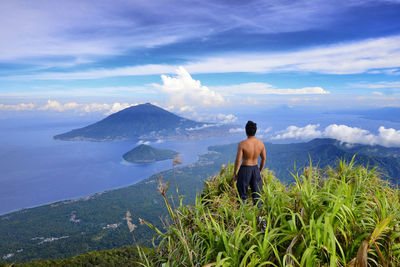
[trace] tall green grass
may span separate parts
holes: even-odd
[[[156,256],[143,265],[170,266],[400,266],[400,191],[379,178],[379,173],[374,169],[370,170],[361,166],[355,166],[354,159],[349,162],[339,161],[336,168],[328,168],[323,170],[310,166],[298,173],[292,173],[295,180],[290,186],[286,186],[276,179],[271,171],[265,169],[262,174],[263,184],[261,192],[262,208],[253,207],[250,198],[247,203],[240,204],[232,177],[234,166],[222,167],[218,175],[206,181],[203,193],[198,195],[194,206],[179,205],[178,209],[173,209],[166,194],[167,185],[160,183],[160,193],[163,195],[171,217],[165,233],[155,228],[161,241],[157,247]]]

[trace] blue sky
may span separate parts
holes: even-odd
[[[159,1],[48,1],[2,1],[0,5],[0,50],[0,109],[13,111],[28,110],[78,110],[82,112],[100,111],[108,113],[136,103],[152,102],[176,112],[196,114],[202,110],[242,107],[308,106],[324,109],[369,108],[400,105],[400,0],[374,1],[362,0],[330,1],[307,0],[293,1]]]

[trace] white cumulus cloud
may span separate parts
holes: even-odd
[[[195,107],[216,106],[221,105],[226,103],[225,99],[218,93],[201,84],[200,80],[194,80],[186,69],[180,66],[176,71],[176,76],[174,77],[165,75],[161,75],[162,80],[163,84],[154,84],[154,86],[162,92],[169,96],[169,104],[173,106],[178,108],[185,107]]]
[[[309,124],[304,127],[290,126],[285,129],[274,136],[273,139],[290,139],[288,138],[298,139],[327,138],[332,138],[344,142],[353,144],[380,145],[388,147],[392,146],[396,147],[400,147],[400,131],[392,128],[386,128],[383,126],[379,127],[377,134],[374,134],[367,130],[361,128],[344,125],[331,124],[322,130],[318,130],[320,124]]]
[[[386,146],[400,146],[400,130],[396,130],[392,128],[386,128],[382,126],[378,129],[379,134],[378,137],[378,141],[381,145]]]
[[[245,129],[243,128],[231,128],[230,130],[229,128],[229,133],[244,133]]]
[[[149,141],[139,140],[137,143],[137,145],[142,145],[142,144],[146,145],[150,145],[152,143]]]
[[[321,132],[322,131],[316,130],[319,126],[318,124],[314,125],[310,124],[304,127],[291,126],[287,127],[287,129],[283,131],[279,134],[272,138],[275,139],[286,139],[290,138],[299,139],[309,139],[314,138],[321,137]]]
[[[224,114],[220,113],[216,115],[216,117],[215,121],[217,121],[225,124],[228,123],[233,123],[237,121],[237,117],[235,115],[231,114]]]
[[[372,134],[367,130],[362,129],[357,127],[351,127],[344,125],[330,124],[332,125],[327,126],[324,131],[323,134],[324,137],[328,137],[336,139],[344,142],[351,143],[356,143],[369,144],[373,145],[376,144],[376,136]]]
[[[115,103],[111,105],[110,104],[110,108],[109,111],[105,114],[107,115],[111,115],[109,114],[115,113],[126,108],[137,105],[135,104],[123,103],[119,103],[117,102]]]
[[[205,113],[200,114],[195,111],[194,112],[190,112],[183,115],[184,117],[197,121],[215,123],[220,125],[221,124],[227,124],[234,123],[237,121],[237,117],[235,115],[231,114],[224,114],[220,113],[216,114],[212,113],[203,114]]]

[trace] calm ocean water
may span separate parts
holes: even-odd
[[[53,140],[52,136],[87,124],[82,122],[75,125],[71,124],[64,126],[57,122],[32,121],[28,122],[23,120],[19,122],[14,120],[1,120],[0,143],[0,215],[11,211],[57,201],[85,196],[93,193],[125,186],[132,184],[148,177],[158,172],[172,168],[172,159],[153,163],[133,164],[124,161],[122,155],[136,146],[137,142],[76,142]],[[180,153],[183,164],[190,164],[197,161],[199,155],[205,153],[209,145],[221,144],[230,142],[229,138],[209,138],[211,139],[172,142],[154,143],[150,144],[155,147],[172,149]]]

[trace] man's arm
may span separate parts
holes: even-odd
[[[260,173],[263,169],[265,165],[266,161],[266,152],[264,144],[262,143],[263,148],[262,149],[261,153],[260,154],[261,158],[260,167],[259,166],[260,171]]]
[[[234,172],[233,177],[236,182],[237,179],[237,172],[238,172],[241,161],[243,154],[243,150],[241,146],[241,143],[239,143],[238,146],[237,153],[234,165]]]

